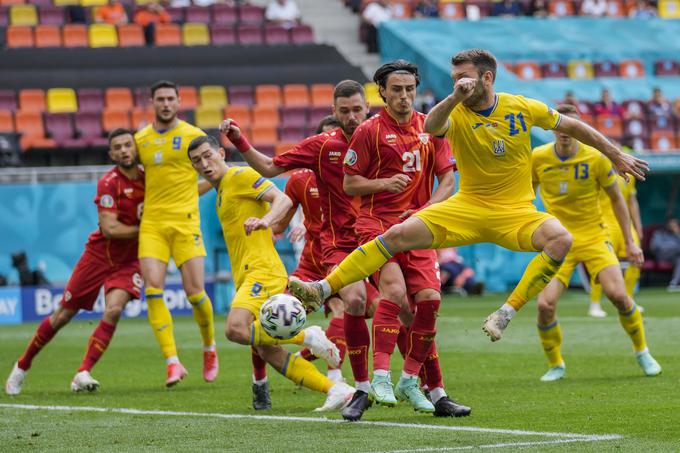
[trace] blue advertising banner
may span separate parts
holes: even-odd
[[[22,321],[22,314],[21,293],[20,288],[13,287],[5,288],[0,288],[0,325],[5,324],[20,324]]]

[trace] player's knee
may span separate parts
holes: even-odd
[[[228,322],[226,326],[225,333],[227,339],[232,342],[240,344],[250,344],[250,330],[245,324],[238,322]]]
[[[441,300],[441,296],[440,292],[436,290],[431,288],[427,288],[420,291],[416,294],[414,299],[416,303],[417,302],[431,300]]]
[[[405,232],[405,227],[401,224],[396,224],[389,228],[382,236],[384,242],[392,254],[398,253],[406,249],[407,245],[408,238]]]
[[[397,283],[393,283],[381,284],[381,295],[386,299],[402,306],[407,305],[408,303],[407,298],[406,289],[403,284]]]
[[[619,310],[623,310],[628,309],[630,304],[629,302],[629,298],[624,286],[620,288],[608,288],[604,291],[607,297]]]
[[[558,259],[563,259],[571,248],[573,242],[573,238],[570,232],[563,227],[557,232],[555,239],[553,240],[555,252],[562,255],[559,257],[552,257]]]
[[[121,315],[123,310],[123,306],[119,305],[110,305],[105,308],[104,317],[107,322],[112,323],[117,323]]]
[[[555,313],[555,304],[551,301],[544,295],[540,295],[537,299],[537,307],[540,318],[550,318],[554,317]]]

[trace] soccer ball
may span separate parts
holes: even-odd
[[[299,333],[304,327],[306,320],[306,312],[301,302],[296,298],[287,294],[278,294],[271,297],[265,301],[260,310],[260,323],[265,332],[271,337],[282,340],[288,339]]]

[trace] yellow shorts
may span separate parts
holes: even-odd
[[[266,276],[248,275],[237,290],[231,304],[231,308],[241,308],[249,311],[254,315],[255,319],[259,319],[260,309],[263,303],[270,297],[274,295],[284,293],[288,282],[287,277]]]
[[[206,256],[206,252],[199,224],[163,223],[142,222],[140,227],[139,240],[139,258],[155,258],[167,263],[171,255],[178,267],[190,259],[199,256]]]
[[[607,230],[606,229],[590,235],[574,235],[572,246],[558,272],[555,277],[567,288],[574,269],[579,263],[584,263],[591,278],[596,279],[599,273],[604,269],[610,266],[619,266],[619,261],[614,252],[614,248]]]
[[[433,234],[434,240],[430,248],[441,248],[487,242],[494,243],[511,250],[518,251],[536,251],[532,245],[532,236],[536,229],[546,221],[555,217],[544,212],[539,212],[532,203],[509,205],[490,204],[481,200],[458,194],[448,199],[430,206],[413,215],[424,222]]]
[[[622,231],[618,223],[614,225],[608,225],[609,231],[616,256],[621,260],[626,260],[628,256],[624,237]],[[641,245],[639,237],[635,228],[631,226],[631,232],[633,236],[633,240],[637,246]]]

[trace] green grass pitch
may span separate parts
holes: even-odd
[[[499,306],[504,297],[491,295],[480,298],[446,298],[439,315],[437,341],[448,391],[455,398],[473,408],[472,416],[461,419],[440,419],[414,412],[403,403],[395,408],[374,407],[367,411],[361,423],[343,423],[339,414],[316,415],[311,409],[321,405],[325,396],[297,388],[269,368],[274,409],[263,413],[251,409],[249,348],[228,343],[220,333],[218,342],[221,371],[217,381],[209,385],[201,379],[201,351],[198,332],[191,318],[175,319],[175,331],[181,359],[191,374],[174,389],[164,389],[164,365],[148,324],[143,320],[123,320],[107,353],[92,373],[103,385],[97,394],[73,394],[68,388],[95,322],[75,322],[65,328],[36,359],[19,397],[0,396],[0,451],[139,451],[335,452],[413,452],[466,450],[479,448],[506,451],[588,451],[680,452],[680,341],[680,296],[659,290],[643,290],[635,299],[646,308],[644,315],[650,349],[664,369],[662,376],[645,378],[634,360],[629,340],[621,328],[612,306],[605,302],[606,319],[587,318],[587,295],[578,291],[569,292],[560,302],[559,313],[565,337],[563,350],[567,366],[567,379],[553,383],[538,382],[547,368],[535,328],[535,302],[531,303],[513,320],[500,343],[491,343],[480,330],[484,317]],[[37,326],[0,326],[0,368],[3,381]],[[394,382],[402,361],[396,353],[393,362]],[[321,315],[314,315],[310,322],[327,325]],[[221,332],[225,316],[217,316],[217,331]],[[349,363],[344,364],[344,375],[350,377]]]

